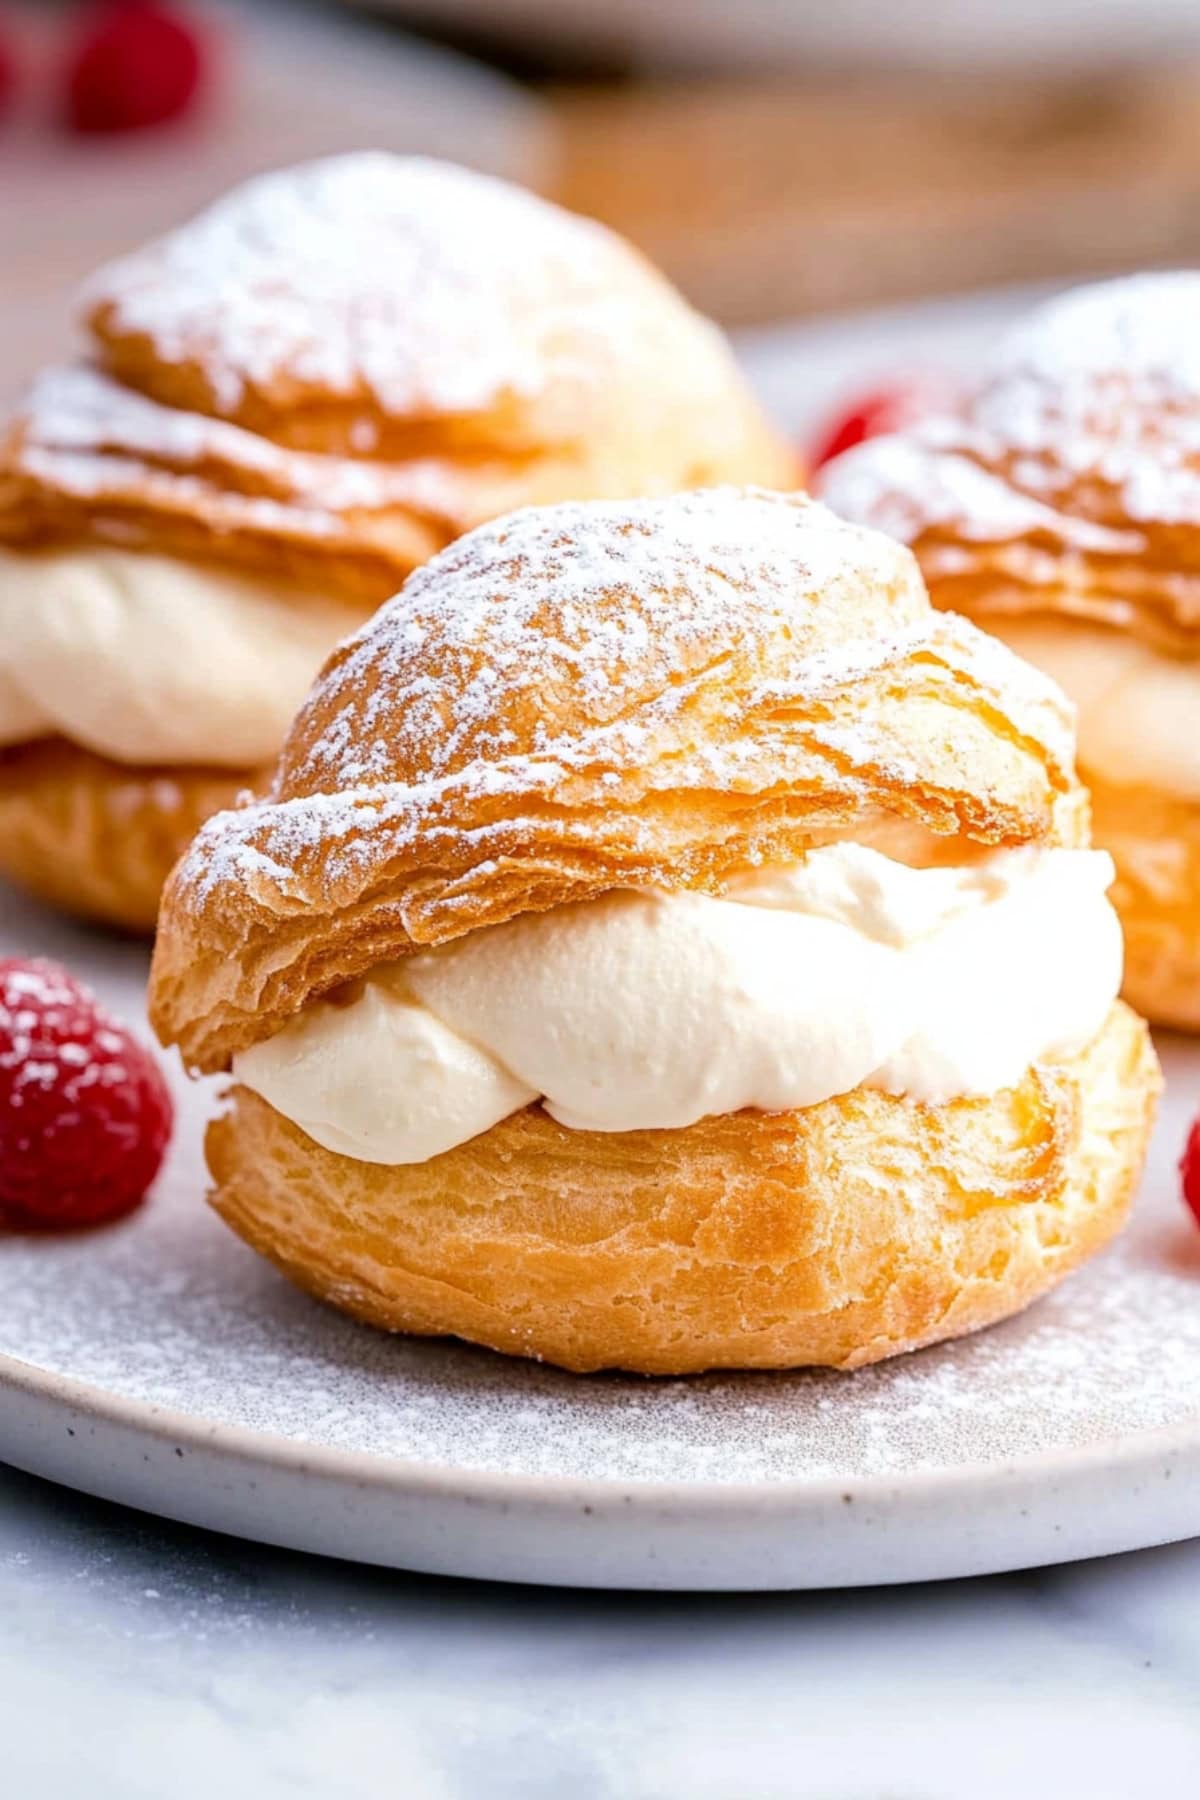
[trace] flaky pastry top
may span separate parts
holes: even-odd
[[[219,416],[299,447],[329,448],[332,434],[349,454],[406,449],[422,426],[457,423],[465,440],[511,451],[532,451],[575,437],[613,371],[631,363],[651,382],[659,359],[713,395],[729,364],[724,341],[631,246],[605,228],[561,209],[512,184],[432,159],[369,152],[334,157],[250,180],[186,225],[98,272],[83,296],[99,359],[112,373],[155,398]]]
[[[831,463],[820,481],[821,496],[845,515],[888,531],[914,547],[937,602],[973,614],[1061,613],[1129,630],[1176,655],[1200,655],[1200,271],[1145,275],[1074,290],[1045,304],[1007,338],[957,416],[921,422],[902,434],[871,440]]]
[[[262,568],[381,601],[419,563],[474,525],[520,505],[580,496],[654,493],[726,479],[790,483],[794,458],[759,415],[720,332],[693,312],[663,278],[615,235],[505,183],[437,162],[372,153],[331,159],[251,180],[179,230],[99,272],[84,291],[92,361],[38,378],[0,447],[0,542],[37,548],[92,538]]]
[[[221,1068],[238,1049],[269,1035],[311,998],[359,978],[377,964],[496,922],[619,888],[719,889],[747,864],[797,859],[811,846],[899,821],[982,845],[1082,841],[1087,820],[1074,774],[1071,716],[1057,688],[959,617],[932,611],[911,553],[878,534],[848,525],[804,496],[725,488],[666,499],[525,509],[478,530],[441,553],[328,662],[287,738],[270,797],[211,820],[177,868],[166,892],[155,957],[151,1016],[195,1067]]]
[[[389,465],[292,450],[222,420],[160,405],[88,365],[51,368],[35,379],[0,448],[0,543],[35,553],[94,541],[208,560],[377,603],[391,594],[409,571],[457,534],[460,514],[471,514],[471,482],[458,483],[453,465],[419,461]]]

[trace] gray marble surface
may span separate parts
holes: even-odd
[[[153,1520],[0,1468],[0,1791],[16,1800],[261,1800],[310,1795],[332,1800],[402,1795],[408,1800],[975,1800],[1127,1800],[1136,1793],[1190,1800],[1200,1789],[1200,1543],[992,1580],[819,1595],[706,1597],[580,1594],[408,1577],[279,1552]]]

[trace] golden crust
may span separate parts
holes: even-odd
[[[251,785],[262,772],[120,765],[62,739],[46,739],[22,747],[0,749],[0,872],[40,898],[64,910],[132,932],[153,931],[162,887],[171,867],[205,818],[234,802],[240,790]]]
[[[914,549],[935,604],[989,623],[1020,615],[1077,618],[1134,636],[1165,656],[1188,660],[1200,673],[1200,466],[1195,427],[1200,411],[1200,368],[1193,353],[1200,310],[1200,274],[1151,275],[1079,290],[1041,308],[1014,335],[956,418],[928,422],[899,437],[874,440],[836,460],[821,478],[822,495],[844,515],[889,531]],[[1196,1030],[1200,1019],[1200,808],[1158,790],[1133,785],[1122,790],[1082,770],[1092,790],[1094,840],[1116,857],[1119,879],[1113,895],[1126,934],[1126,997],[1155,1021]]]
[[[269,797],[207,824],[167,884],[152,975],[151,1018],[194,1066],[217,1069],[316,997],[420,946],[618,887],[717,888],[746,863],[794,859],[830,837],[860,837],[932,861],[931,841],[952,839],[962,860],[988,844],[1087,842],[1086,800],[1074,774],[1072,720],[1055,687],[960,618],[932,611],[911,554],[885,538],[847,526],[804,497],[728,488],[662,500],[521,511],[468,536],[435,559],[330,660],[291,729]],[[855,1365],[975,1328],[1017,1310],[1117,1230],[1139,1172],[1159,1077],[1144,1026],[1119,1004],[1089,1050],[992,1097],[932,1107],[861,1089],[799,1112],[712,1117],[684,1130],[608,1134],[566,1130],[535,1105],[426,1164],[384,1168],[331,1154],[242,1086],[207,1137],[217,1210],[251,1243],[314,1292],[390,1329],[453,1335],[568,1366],[680,1373],[716,1366]]]
[[[585,433],[568,444],[513,458],[493,451],[458,456],[444,444],[393,465],[283,448],[222,420],[172,412],[88,368],[62,368],[40,376],[0,451],[0,543],[36,549],[93,541],[224,563],[375,604],[390,596],[409,572],[473,526],[520,506],[575,497],[665,493],[727,479],[790,486],[799,472],[796,460],[769,432],[736,382],[706,419],[720,422],[719,441],[707,445],[687,420],[659,411],[651,424],[626,403],[618,431]]]
[[[722,456],[727,399],[746,394],[722,335],[693,312],[660,273],[616,234],[507,183],[429,159],[369,153],[325,159],[248,181],[181,228],[99,271],[86,288],[88,319],[101,363],[121,382],[173,409],[217,416],[288,447],[391,462],[438,454],[522,459],[618,433],[636,468],[647,461],[638,443],[648,436],[660,482],[668,476],[663,457]]]
[[[291,587],[373,607],[395,592],[408,573],[473,526],[519,505],[579,495],[657,494],[721,479],[790,482],[796,460],[753,402],[723,337],[620,239],[504,184],[422,160],[372,156],[337,159],[254,181],[181,230],[98,273],[86,301],[95,363],[43,372],[0,443],[0,544],[35,551],[95,542],[232,566]],[[187,841],[154,803],[130,800],[138,778],[80,754],[80,774],[36,778],[46,820],[33,818],[11,762],[0,858],[27,885],[81,911],[144,927],[154,922],[148,882]],[[242,782],[198,770],[170,777],[185,794],[227,804]],[[189,798],[178,813],[192,827],[205,815]],[[125,851],[116,844],[123,817],[135,835]],[[163,772],[146,769],[141,789],[151,795]]]
[[[249,182],[180,230],[100,272],[89,285],[87,311],[97,365],[47,371],[35,384],[0,453],[0,543],[37,546],[99,538],[172,554],[214,558],[377,602],[392,594],[407,573],[466,530],[517,506],[571,497],[663,493],[726,479],[788,485],[797,461],[754,404],[725,340],[630,248],[607,232],[505,184],[420,159],[368,156],[334,159]]]
[[[155,1026],[195,1067],[218,1068],[318,995],[420,945],[618,887],[716,888],[745,863],[794,859],[829,836],[866,834],[890,818],[983,844],[1086,841],[1086,808],[1073,772],[1071,722],[1054,687],[962,620],[932,611],[910,555],[883,538],[846,526],[805,498],[728,489],[658,502],[579,505],[519,513],[466,537],[409,580],[403,592],[332,657],[291,731],[269,800],[210,822],[176,870],[165,896],[150,999]]]
[[[1077,290],[1047,303],[1013,333],[955,417],[921,422],[900,436],[874,439],[836,459],[823,473],[819,491],[837,511],[899,537],[917,552],[936,603],[979,617],[1000,613],[1059,613],[1117,626],[1172,654],[1200,655],[1200,465],[1194,426],[1200,407],[1200,373],[1194,353],[1196,319],[1200,317],[1200,275],[1190,272],[1145,276]]]
[[[1124,993],[1130,1004],[1158,1024],[1200,1032],[1200,805],[1147,788],[1117,787],[1083,771],[1091,789],[1093,820],[1097,840],[1113,854],[1118,875],[1111,897],[1122,920],[1126,949]]]
[[[935,604],[989,624],[992,620],[1028,616],[1060,616],[1123,630],[1166,655],[1192,655],[1200,644],[1200,574],[1171,561],[1170,530],[1155,554],[1145,531],[1112,533],[1110,539],[1032,502],[1026,517],[1022,498],[1013,491],[985,495],[975,483],[979,475],[993,488],[1008,480],[999,461],[988,467],[983,458],[983,440],[940,425],[924,428],[937,447],[918,441],[880,440],[840,459],[817,485],[823,498],[845,516],[887,531],[914,549]],[[936,504],[929,517],[886,485],[893,476],[915,495],[934,495],[951,478],[961,494],[954,510],[942,513]],[[989,527],[988,508],[1001,508]],[[1013,535],[992,537],[1011,526]]]
[[[792,1114],[735,1114],[674,1131],[603,1134],[565,1130],[534,1106],[429,1163],[393,1168],[353,1161],[321,1148],[249,1090],[234,1088],[230,1110],[210,1127],[207,1144],[216,1208],[235,1230],[304,1287],[376,1326],[420,1334],[454,1336],[582,1371],[618,1367],[651,1374],[680,1374],[716,1367],[856,1366],[977,1329],[1019,1310],[1109,1240],[1121,1226],[1138,1176],[1161,1080],[1145,1026],[1118,1003],[1099,1037],[1073,1061],[1033,1068],[1019,1086],[990,1097],[931,1108],[863,1089]]]
[[[290,452],[219,420],[172,412],[125,389],[96,369],[52,368],[37,378],[0,451],[0,544],[36,551],[93,542],[224,564],[300,587],[375,605],[394,591],[406,574],[455,535],[452,511],[423,502],[421,471],[354,465],[341,458]]]

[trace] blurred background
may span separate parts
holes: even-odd
[[[610,222],[643,246],[704,309],[737,326],[994,285],[1192,259],[1200,250],[1200,4],[1195,0],[610,0],[164,0],[0,0],[0,229],[4,249],[0,384],[64,347],[68,286],[105,256],[180,218],[247,172],[361,144],[430,151],[507,174]]]

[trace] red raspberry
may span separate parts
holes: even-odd
[[[1192,1126],[1180,1164],[1184,1200],[1200,1225],[1200,1117]]]
[[[171,1131],[173,1107],[157,1061],[61,966],[46,960],[0,959],[0,1213],[9,1224],[66,1227],[94,1224],[129,1211],[142,1199],[158,1171]]]
[[[203,45],[194,27],[174,10],[151,0],[111,0],[89,12],[69,58],[66,74],[66,118],[71,128],[80,133],[118,132],[162,124],[181,115],[190,107],[202,84],[205,72]]]
[[[0,116],[8,109],[16,85],[17,69],[15,58],[11,49],[4,39],[0,36]]]
[[[900,430],[933,412],[941,410],[952,401],[949,386],[945,381],[927,375],[893,381],[861,395],[848,407],[827,424],[810,453],[810,467],[814,470],[868,439]]]

